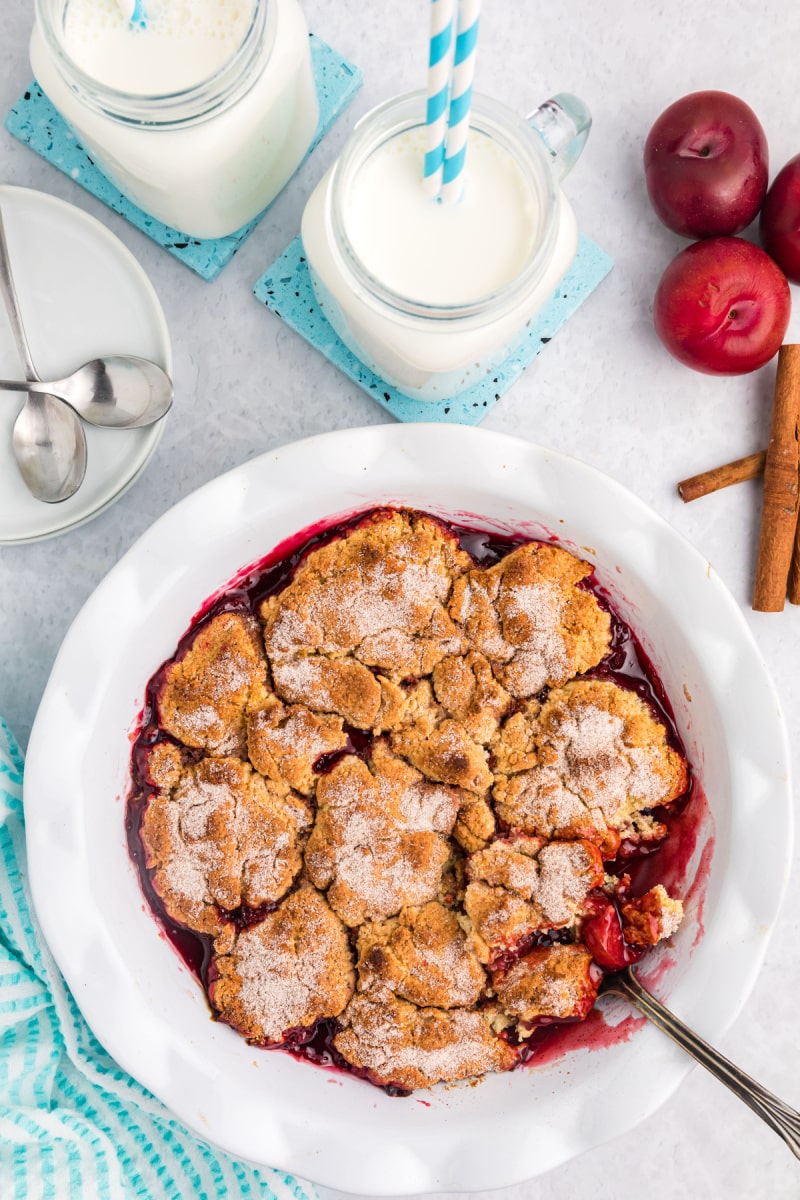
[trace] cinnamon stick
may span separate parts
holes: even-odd
[[[752,607],[754,611],[774,612],[783,611],[787,590],[787,584],[795,540],[798,515],[800,456],[800,345],[790,344],[782,346],[779,352],[771,428],[764,475],[764,500]]]
[[[699,474],[682,481],[677,486],[679,494],[684,502],[687,503],[737,483],[754,479],[764,472],[767,452],[758,452]]]
[[[796,529],[791,563],[789,576],[788,597],[791,604],[796,605],[800,605],[800,512]]]

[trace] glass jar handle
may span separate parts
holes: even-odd
[[[559,180],[565,177],[573,167],[582,152],[592,125],[591,115],[585,103],[576,96],[568,93],[560,93],[546,101],[526,119],[540,136],[551,157],[553,168]]]

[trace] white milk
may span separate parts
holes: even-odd
[[[476,96],[466,162],[463,197],[455,206],[430,199],[423,186],[424,132],[415,118],[425,105],[421,94],[410,94],[382,105],[360,121],[338,164],[324,177],[307,203],[302,222],[302,237],[314,290],[324,314],[343,342],[380,378],[416,400],[445,400],[491,376],[525,336],[531,319],[552,295],[574,258],[578,237],[574,215],[552,173],[550,158],[533,129],[493,100]]]
[[[146,20],[143,27],[134,27],[124,14],[125,5],[117,0],[68,0],[64,23],[64,46],[74,62],[93,79],[116,89],[140,95],[156,95],[179,91],[207,80],[229,61],[243,41],[254,12],[254,0],[146,0]]]
[[[233,233],[262,212],[288,181],[308,150],[318,123],[318,106],[311,65],[308,29],[297,0],[145,0],[147,27],[140,30],[121,18],[113,0],[42,0],[31,42],[31,62],[39,84],[110,179],[144,211],[185,235],[209,239]],[[246,34],[251,52],[239,71],[226,70]],[[210,80],[214,81],[178,102],[165,98]],[[267,17],[256,37],[248,30],[255,12]],[[90,77],[91,87],[76,73],[76,68]]]
[[[432,201],[421,185],[426,144],[423,129],[405,132],[378,147],[361,168],[352,186],[344,222],[352,247],[369,272],[387,288],[411,300],[434,305],[466,305],[490,295],[512,282],[526,264],[535,246],[539,222],[527,182],[511,154],[482,133],[471,131],[468,140],[463,197],[456,205]]]

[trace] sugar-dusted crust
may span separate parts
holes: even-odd
[[[512,698],[495,679],[489,661],[482,655],[470,651],[465,655],[451,655],[436,664],[431,675],[433,689],[423,683],[418,686],[414,705],[409,704],[401,719],[394,726],[391,741],[393,748],[432,780],[455,785],[484,796],[492,786],[493,776],[486,744],[496,735],[501,721],[513,704]]]
[[[610,618],[590,592],[577,588],[577,584],[591,574],[591,566],[565,551],[545,543],[531,543],[518,548],[487,571],[473,570],[455,582],[449,613],[462,628],[471,645],[491,662],[496,676],[505,689],[520,700],[534,696],[546,686],[555,687],[596,665],[607,652],[610,633]]]
[[[352,995],[355,975],[346,931],[323,897],[310,886],[302,886],[257,924],[238,932],[229,925],[216,940],[209,995],[221,1018],[242,1033],[248,1041],[280,1043],[288,1031],[311,1027],[319,1019],[339,1016]]]
[[[184,768],[184,753],[181,748],[171,741],[160,741],[149,747],[146,753],[146,769],[148,779],[153,786],[160,790],[175,788],[178,783]]]
[[[164,685],[158,698],[158,715],[161,728],[188,747],[204,750],[212,754],[246,756],[245,712],[252,698],[266,693],[266,664],[259,624],[252,616],[228,611],[201,625],[185,655],[167,669]]]
[[[344,1028],[335,1038],[335,1047],[349,1063],[367,1073],[373,1082],[408,1089],[426,1087],[438,1082],[459,1080],[493,1071],[507,1070],[518,1060],[515,1051],[494,1033],[492,1026],[494,1011],[490,1006],[478,1011],[417,1006],[391,996],[375,999],[363,993],[355,996],[341,1017]]]
[[[423,679],[401,689],[401,696],[378,722],[377,728],[390,733],[389,742],[395,752],[406,759],[431,780],[465,788],[480,795],[488,793],[493,777],[488,765],[487,755],[482,745],[474,739],[467,725],[453,718],[437,700],[430,680]],[[385,694],[388,686],[382,682]]]
[[[379,996],[387,990],[418,1005],[444,1008],[469,1007],[477,1002],[486,982],[486,975],[470,946],[456,914],[435,900],[420,907],[403,909],[399,916],[382,923],[367,923],[361,926],[357,940],[359,984],[363,991]]]
[[[235,758],[202,759],[196,764],[178,768],[174,756],[168,777],[172,785],[152,796],[143,814],[141,835],[148,865],[153,871],[152,882],[172,920],[199,932],[217,933],[225,922],[220,910],[235,910],[244,905],[255,908],[281,899],[302,867],[302,849],[313,815],[306,800],[263,779],[250,765]]]
[[[624,837],[639,841],[661,839],[667,831],[650,817],[650,809],[670,803],[685,792],[687,781],[686,761],[667,743],[665,730],[638,695],[607,680],[576,680],[551,693],[539,712],[533,737],[538,763],[532,769],[510,776],[499,775],[493,793],[497,815],[508,827],[547,838],[587,838],[597,842],[611,858]]]
[[[436,522],[419,514],[384,513],[342,538],[310,553],[290,585],[264,605],[265,643],[276,690],[284,700],[339,714],[355,727],[369,729],[377,722],[381,704],[381,689],[372,667],[393,681],[427,675],[443,657],[462,650],[464,641],[446,610],[454,579],[470,567],[470,560]]]
[[[392,736],[392,747],[430,779],[464,788],[481,795],[485,794],[491,788],[493,780],[485,750],[471,739],[464,727],[457,721],[444,719],[429,734],[421,735],[415,730],[402,731]]]
[[[488,746],[494,773],[499,776],[512,775],[537,767],[539,758],[536,741],[539,729],[538,718],[542,706],[538,700],[529,700],[505,720],[490,741]]]
[[[349,742],[341,717],[315,713],[301,705],[286,706],[275,696],[265,697],[263,705],[250,711],[247,722],[247,743],[249,760],[260,773],[278,783],[285,783],[304,795],[311,795],[316,786],[317,778],[314,772],[314,764],[323,756],[345,748]]]
[[[382,920],[399,912],[404,906],[421,904],[436,897],[444,867],[451,854],[448,839],[465,796],[456,789],[430,783],[421,774],[377,742],[369,764],[353,756],[344,757],[317,785],[318,815],[304,856],[309,877],[316,886],[327,889],[331,906],[350,927],[368,920]]]
[[[472,942],[481,961],[487,962],[517,947],[536,933],[574,926],[583,912],[589,892],[603,884],[604,874],[601,856],[594,845],[586,841],[547,842],[543,839],[519,836],[495,841],[486,849],[471,855],[467,862],[468,885],[463,905],[472,929]]]
[[[454,838],[465,851],[472,852],[482,849],[487,845],[496,833],[497,825],[493,810],[487,798],[471,798],[460,810],[453,832]]]
[[[446,714],[461,724],[468,736],[480,744],[486,744],[496,732],[502,720],[513,704],[513,699],[495,678],[490,663],[484,655],[471,651],[463,656],[450,656],[436,665],[432,673],[433,686],[436,698]]]
[[[599,973],[593,970],[591,956],[584,946],[572,944],[535,947],[506,970],[493,973],[493,985],[499,1005],[508,1016],[518,1021],[522,1026],[531,1027],[543,1018],[558,1019],[581,1019],[587,1015],[596,1000]]]

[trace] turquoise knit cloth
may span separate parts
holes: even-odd
[[[307,1191],[290,1176],[238,1162],[204,1144],[170,1117],[166,1109],[107,1055],[86,1025],[41,937],[28,897],[22,795],[23,758],[6,724],[0,719],[0,1040],[0,1200],[218,1200],[309,1200]]]

